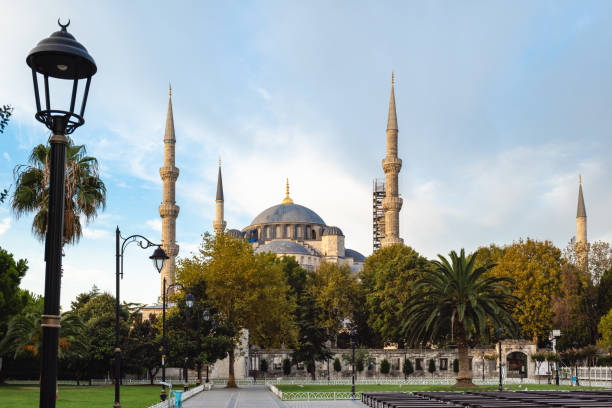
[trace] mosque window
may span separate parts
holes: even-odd
[[[311,231],[311,239],[314,240],[316,239],[316,232],[313,228]]]

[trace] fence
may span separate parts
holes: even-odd
[[[163,401],[149,407],[148,408],[174,408],[174,395],[169,395],[169,398],[165,401]],[[183,392],[182,397],[182,401],[185,401],[190,398],[204,390],[204,385],[199,386],[194,388],[186,392]]]

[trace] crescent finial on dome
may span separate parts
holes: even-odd
[[[286,186],[286,197],[283,199],[282,204],[293,204],[293,200],[290,198],[289,191],[289,181],[287,177]]]

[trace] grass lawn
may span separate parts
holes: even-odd
[[[494,391],[498,389],[497,385],[492,385],[482,386],[471,389],[459,389],[446,385],[413,385],[368,384],[364,385],[355,385],[356,392],[368,392],[401,391],[405,392],[420,391],[459,391],[463,390],[468,391],[485,391],[489,390]],[[351,385],[277,385],[278,389],[284,392],[351,392]],[[513,391],[526,390],[532,391],[536,390],[565,391],[570,391],[596,389],[602,389],[600,388],[581,387],[559,386],[544,384],[528,384],[526,385],[512,385],[504,386],[504,390],[509,390]]]
[[[114,386],[59,386],[59,399],[56,404],[57,408],[103,408],[112,407],[114,400]],[[35,408],[39,406],[39,387],[34,385],[9,385],[0,385],[0,407],[12,407]],[[121,386],[121,402],[122,408],[144,408],[159,402],[160,386],[139,385],[135,386]]]

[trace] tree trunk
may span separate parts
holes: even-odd
[[[229,374],[227,383],[226,388],[238,388],[235,382],[234,369],[234,363],[235,359],[234,355],[234,351],[233,350],[228,353],[229,355]]]
[[[454,386],[460,388],[469,387],[473,387],[475,386],[472,381],[472,376],[469,367],[469,358],[468,353],[469,349],[465,332],[462,324],[458,322],[456,324],[456,335],[458,351],[459,371],[456,378],[457,382]]]
[[[314,360],[310,363],[312,363],[311,368],[312,368],[311,373],[311,378],[314,382],[316,379],[316,365]]]

